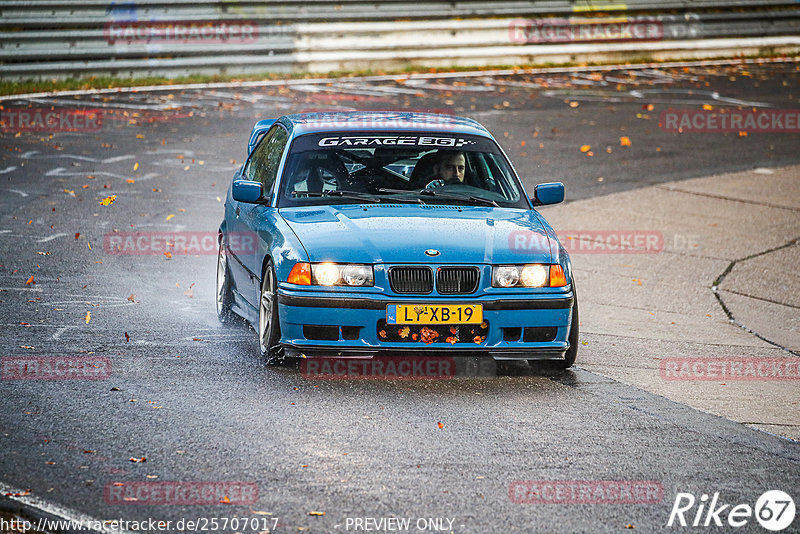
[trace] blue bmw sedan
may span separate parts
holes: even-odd
[[[256,328],[261,352],[270,360],[308,355],[442,354],[482,354],[498,359],[544,360],[565,369],[575,362],[578,343],[578,305],[569,256],[536,206],[562,202],[565,186],[557,182],[538,184],[529,198],[513,166],[490,133],[474,120],[446,115],[393,112],[328,112],[290,115],[256,122],[248,141],[246,162],[234,174],[227,192],[224,217],[219,229],[216,299],[217,314],[224,323],[237,314]]]

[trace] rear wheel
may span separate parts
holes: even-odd
[[[219,246],[216,279],[216,308],[218,319],[223,323],[230,323],[233,317],[231,307],[232,303],[231,286],[231,281],[227,263],[227,254],[221,239]]]
[[[269,363],[273,363],[281,359],[282,349],[279,344],[280,336],[280,327],[278,315],[277,296],[277,285],[275,271],[271,259],[265,268],[262,278],[261,291],[259,303],[259,309],[258,332],[260,353],[265,357]]]

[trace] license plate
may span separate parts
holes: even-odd
[[[408,304],[406,305],[387,305],[386,316],[387,324],[482,324],[482,304],[437,305],[425,304]]]

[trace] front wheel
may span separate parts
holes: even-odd
[[[573,366],[576,360],[579,342],[579,317],[577,296],[575,298],[573,304],[571,326],[568,338],[570,345],[569,349],[566,351],[564,360],[554,360],[550,362],[552,367],[558,369],[567,369]]]
[[[267,263],[262,276],[261,291],[259,303],[258,331],[260,354],[265,357],[269,363],[273,363],[279,359],[281,348],[279,344],[280,337],[280,328],[277,301],[277,285],[275,271],[271,260]]]
[[[230,323],[233,317],[233,313],[231,309],[232,304],[231,285],[231,281],[227,263],[227,253],[224,247],[222,240],[220,240],[219,246],[216,277],[216,310],[218,318],[222,323]]]
[[[544,365],[552,369],[564,370],[573,366],[576,360],[578,350],[579,324],[579,317],[577,296],[575,294],[573,305],[570,331],[568,336],[569,348],[565,353],[565,358],[562,360],[528,360],[531,365]]]

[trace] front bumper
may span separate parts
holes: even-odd
[[[368,356],[380,353],[439,353],[477,355],[489,355],[498,360],[533,359],[551,360],[564,358],[564,352],[569,348],[568,337],[574,299],[570,289],[560,293],[533,294],[498,297],[390,297],[378,294],[301,291],[280,287],[278,291],[278,306],[282,337],[281,342],[291,354],[322,355],[350,354]],[[400,342],[390,340],[393,336],[381,338],[380,333],[388,327],[402,328],[402,325],[386,325],[386,307],[390,304],[481,304],[487,327],[477,343],[470,337],[459,342],[446,342],[443,335],[432,343],[406,341]],[[546,341],[525,341],[527,331],[549,331]]]

